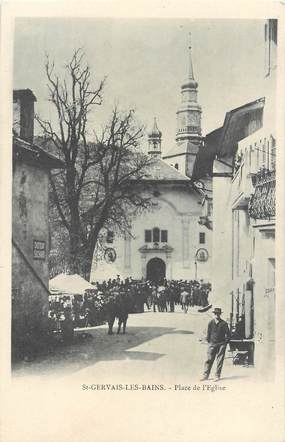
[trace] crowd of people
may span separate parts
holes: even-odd
[[[106,309],[111,298],[118,295],[123,294],[128,297],[129,313],[141,313],[145,311],[145,308],[154,312],[174,312],[178,309],[187,313],[190,307],[199,306],[203,307],[208,305],[208,295],[211,289],[211,285],[202,281],[193,280],[189,281],[185,280],[162,280],[156,283],[151,281],[139,280],[134,280],[131,278],[121,279],[119,276],[115,279],[110,279],[106,281],[94,283],[94,289],[86,290],[84,295],[54,295],[50,297],[49,328],[51,332],[61,332],[66,330],[67,335],[73,323],[73,328],[80,327],[96,326],[104,323],[106,319]]]
[[[211,284],[195,280],[170,280],[164,279],[156,283],[151,281],[135,280],[129,278],[122,280],[118,275],[117,279],[112,279],[95,284],[97,290],[106,296],[109,292],[116,291],[123,292],[128,294],[133,298],[135,307],[137,312],[144,312],[144,304],[149,311],[152,307],[154,312],[174,312],[176,307],[179,306],[187,313],[189,307],[199,306],[204,307],[208,305],[208,296],[211,289]]]

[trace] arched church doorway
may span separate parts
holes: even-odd
[[[152,258],[147,264],[147,271],[146,273],[147,279],[156,283],[160,283],[165,277],[166,273],[166,265],[164,261],[162,259],[158,258]]]

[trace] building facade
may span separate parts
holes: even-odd
[[[150,211],[143,213],[132,222],[131,234],[125,237],[114,237],[106,232],[106,252],[103,260],[97,262],[93,268],[91,281],[114,278],[119,274],[123,279],[130,276],[134,279],[145,279],[158,281],[164,278],[171,279],[201,279],[209,281],[211,270],[211,235],[206,227],[198,224],[201,212],[201,194],[194,189],[189,178],[182,174],[159,159],[154,162],[151,177],[148,182],[152,187],[152,199],[155,207]],[[108,249],[112,253],[114,258],[108,256]]]
[[[277,146],[275,120],[276,66],[277,20],[268,20],[265,25],[265,63],[264,97],[233,110],[227,113],[222,127],[207,135],[205,142],[213,153],[211,158],[213,182],[213,265],[212,296],[213,302],[223,308],[225,316],[231,324],[233,335],[233,343],[237,350],[248,351],[249,360],[255,364],[263,378],[271,377],[273,372],[275,348],[275,185],[276,151]]]
[[[163,158],[161,149],[162,135],[155,119],[153,127],[148,137],[149,148],[147,153],[153,157],[147,178],[134,185],[143,187],[144,182],[151,186],[151,195],[154,206],[153,210],[144,213],[132,220],[131,233],[125,237],[116,237],[111,233],[106,232],[105,256],[99,261],[95,256],[91,275],[91,281],[102,280],[115,277],[119,275],[123,278],[130,276],[134,279],[149,279],[158,281],[164,278],[169,279],[202,279],[207,281],[211,280],[211,262],[212,232],[206,226],[199,223],[203,210],[204,192],[194,183],[192,175],[197,154],[203,142],[201,131],[201,108],[197,101],[197,92],[198,84],[194,78],[190,43],[188,57],[188,75],[181,87],[181,103],[177,112],[177,124],[176,145]]]
[[[12,333],[13,351],[17,354],[23,344],[24,339],[33,329],[44,330],[47,324],[49,303],[48,298],[49,293],[48,289],[49,273],[48,269],[49,249],[48,195],[49,185],[49,173],[51,169],[62,168],[62,163],[58,159],[42,150],[39,146],[33,145],[33,127],[35,95],[28,89],[14,91],[13,97],[14,105],[13,150],[13,177],[12,200]]]

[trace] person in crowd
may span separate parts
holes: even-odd
[[[195,304],[194,303],[193,288],[193,286],[191,285],[189,285],[189,305],[190,307],[194,307]]]
[[[74,319],[75,327],[79,327],[80,323],[80,317],[81,307],[79,299],[76,296],[73,301],[73,307]]]
[[[94,288],[83,295],[76,295],[73,297],[62,296],[58,295],[51,298],[50,303],[50,311],[53,311],[55,315],[56,328],[60,333],[61,325],[61,317],[63,318],[66,307],[71,307],[75,326],[93,325],[97,325],[98,305],[95,300],[97,292],[101,291],[103,299],[111,290],[127,292],[130,301],[130,312],[143,313],[145,303],[148,309],[152,307],[154,312],[175,311],[175,305],[181,304],[183,312],[187,313],[189,305],[192,307],[208,305],[208,295],[211,289],[211,285],[203,281],[189,280],[174,280],[168,281],[164,278],[158,283],[153,281],[141,280],[135,280],[130,276],[124,280],[119,274],[116,278],[93,283]]]
[[[129,309],[129,302],[127,293],[121,290],[120,295],[118,301],[117,308],[117,312],[116,312],[118,319],[118,325],[117,334],[120,334],[121,328],[122,325],[122,333],[125,334],[128,317]]]
[[[175,295],[174,288],[172,284],[170,284],[170,286],[168,288],[168,294],[169,304],[169,308],[170,312],[174,312],[175,310]]]
[[[153,312],[156,312],[158,309],[158,298],[157,289],[154,285],[152,288],[152,300],[153,308]]]
[[[65,318],[62,322],[62,334],[64,342],[70,343],[73,339],[74,335],[74,325],[72,317],[72,312],[70,307],[67,307],[64,312]]]
[[[184,285],[183,287],[182,285],[181,290],[180,298],[181,302],[181,307],[185,314],[186,312],[187,314],[189,303],[189,294],[186,290]]]
[[[61,321],[62,314],[61,312],[57,312],[56,315],[56,329],[57,333],[61,333],[61,329],[62,319]]]
[[[214,362],[216,358],[217,365],[216,368],[215,381],[219,381],[221,376],[227,343],[229,342],[230,338],[230,331],[227,322],[221,319],[222,312],[221,308],[214,308],[213,312],[214,318],[208,323],[207,334],[206,338],[208,343],[208,347],[207,358],[204,367],[204,372],[201,381],[204,381],[208,379]]]
[[[56,331],[57,324],[56,323],[56,315],[54,311],[50,311],[49,313],[48,320],[48,332],[49,334],[53,334],[54,331]]]
[[[160,307],[160,311],[163,312],[167,312],[167,306],[166,291],[164,287],[163,288],[160,292],[159,303]]]

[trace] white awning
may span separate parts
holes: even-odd
[[[49,287],[50,293],[55,295],[58,294],[63,294],[70,295],[79,294],[83,295],[86,289],[94,289],[94,286],[87,281],[79,275],[75,274],[71,275],[65,274],[60,274],[54,278],[49,281]]]

